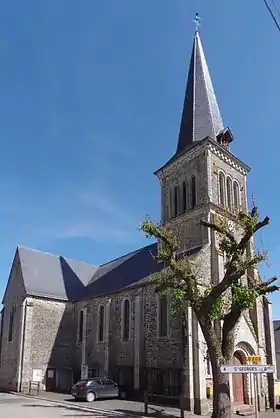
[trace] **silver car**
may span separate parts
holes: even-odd
[[[85,379],[80,381],[73,386],[71,392],[72,396],[77,400],[82,399],[86,400],[88,402],[92,402],[97,399],[108,398],[115,398],[119,397],[125,399],[126,395],[124,389],[120,388],[118,384],[109,379],[105,378],[99,378],[95,378]]]

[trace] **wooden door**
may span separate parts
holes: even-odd
[[[237,374],[233,373],[232,376],[233,387],[233,391],[234,403],[239,405],[245,403],[244,392],[244,375],[242,374]],[[242,365],[242,361],[238,354],[235,354],[233,358],[233,363],[237,365]]]
[[[50,368],[48,368],[46,372],[46,391],[55,391],[56,389],[56,369]]]

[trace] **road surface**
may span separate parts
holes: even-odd
[[[0,417],[3,418],[15,417],[26,418],[45,418],[78,417],[105,418],[113,418],[117,417],[130,418],[132,415],[123,414],[116,411],[112,411],[97,409],[92,406],[90,412],[83,411],[77,407],[69,405],[63,405],[34,398],[29,398],[11,394],[0,393]]]

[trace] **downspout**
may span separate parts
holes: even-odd
[[[26,313],[27,299],[25,299],[22,305],[22,319],[21,324],[20,343],[20,351],[19,360],[18,373],[17,392],[21,392],[22,388],[23,367],[24,363],[23,361],[24,349],[25,334],[26,322]]]

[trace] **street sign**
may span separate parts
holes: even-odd
[[[275,369],[274,365],[240,365],[242,366],[234,365],[225,365],[220,367],[221,372],[224,373],[274,373]]]
[[[261,357],[262,356],[249,356],[248,355],[247,360],[249,363],[253,363],[260,364],[262,360]]]

